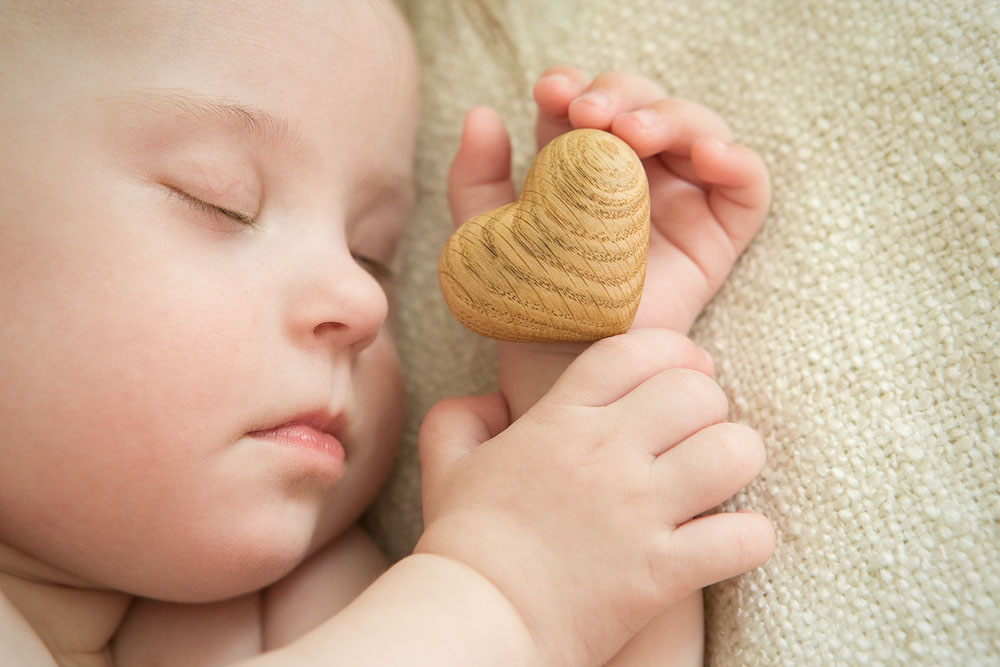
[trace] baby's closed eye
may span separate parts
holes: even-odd
[[[256,223],[254,215],[243,211],[212,203],[204,200],[176,187],[168,186],[168,190],[172,196],[178,198],[189,206],[210,216],[221,217],[226,218],[241,225],[252,226]]]
[[[398,248],[411,214],[411,196],[408,190],[382,190],[378,196],[371,196],[359,211],[349,217],[346,230],[348,245],[355,260],[380,281],[390,279],[395,275],[398,269]]]

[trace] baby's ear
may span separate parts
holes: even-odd
[[[501,118],[493,109],[486,107],[475,107],[466,114],[459,147],[450,169],[448,181],[448,200],[454,223],[456,227],[473,217],[514,201],[516,195],[511,177],[511,146],[509,136]]]

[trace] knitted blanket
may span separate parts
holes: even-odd
[[[764,472],[730,504],[753,507],[771,517],[779,536],[776,554],[763,568],[710,588],[706,595],[708,658],[712,665],[1000,664],[1000,175],[1000,3],[974,0],[802,1],[643,0],[491,3],[508,43],[478,14],[465,11],[456,2],[413,2],[408,9],[423,55],[423,121],[418,153],[419,206],[407,243],[397,327],[408,383],[408,426],[396,470],[367,521],[388,552],[399,557],[411,548],[420,532],[419,472],[415,445],[418,422],[432,404],[444,396],[489,391],[495,387],[493,344],[466,331],[449,315],[438,290],[435,260],[450,230],[444,181],[466,109],[484,103],[500,111],[514,136],[516,182],[520,182],[533,155],[531,84],[544,67],[568,62],[594,74],[607,69],[632,69],[660,81],[671,94],[700,101],[726,117],[739,141],[761,152],[771,171],[775,199],[765,227],[696,324],[691,336],[717,359],[717,378],[732,401],[731,417],[760,431],[770,456]]]

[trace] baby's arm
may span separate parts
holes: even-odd
[[[624,138],[643,159],[650,185],[651,215],[649,264],[645,288],[635,326],[656,326],[686,332],[700,311],[722,283],[736,259],[761,226],[769,204],[770,190],[766,169],[758,156],[748,149],[729,143],[730,130],[716,114],[692,102],[668,99],[659,87],[638,75],[611,71],[591,80],[576,69],[565,67],[548,71],[534,87],[539,110],[536,141],[540,147],[562,132],[582,127],[604,129]],[[484,211],[506,204],[515,196],[510,177],[510,145],[500,119],[489,109],[476,109],[468,114],[449,182],[450,202],[456,225]],[[663,614],[617,657],[614,664],[700,664],[703,635],[700,591]],[[522,413],[546,390],[584,346],[577,344],[499,344],[498,349],[499,380],[514,417]]]
[[[591,345],[570,367],[551,390],[519,420],[509,425],[505,401],[496,395],[445,401],[429,413],[421,432],[421,459],[424,476],[425,531],[414,554],[392,567],[339,615],[286,647],[247,663],[260,665],[355,664],[595,665],[604,663],[660,610],[703,586],[759,565],[769,556],[774,536],[767,519],[752,513],[724,514],[692,519],[744,486],[762,466],[763,447],[753,431],[725,422],[726,397],[706,373],[711,367],[706,355],[680,334],[647,328]],[[674,412],[655,409],[664,402],[685,407]]]
[[[56,663],[48,649],[21,613],[0,590],[0,665],[30,665],[34,667],[57,667]]]
[[[185,604],[137,598],[115,638],[113,648],[115,664],[121,667],[157,665],[221,666],[289,643],[341,611],[388,567],[388,561],[367,534],[356,524],[307,559],[288,575],[267,589],[217,602],[201,604]]]
[[[389,567],[389,561],[364,529],[355,524],[321,550],[301,564],[289,575],[264,591],[262,602],[263,646],[265,650],[286,645],[344,609]]]

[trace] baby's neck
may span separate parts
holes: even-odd
[[[59,665],[99,666],[110,665],[109,643],[122,621],[132,598],[126,594],[88,586],[73,577],[8,546],[0,544],[0,591],[20,613],[56,660]]]

